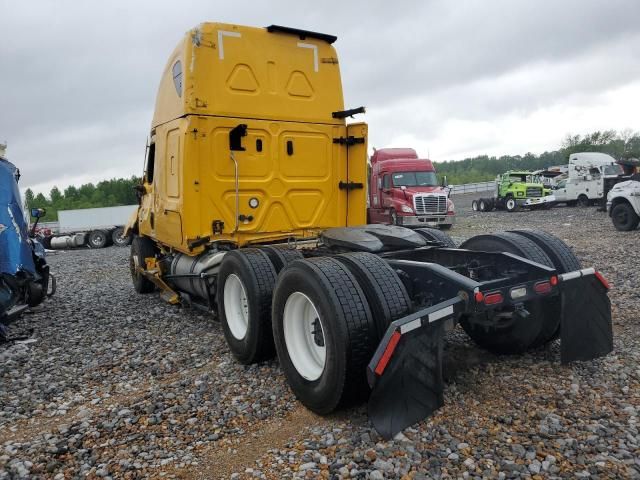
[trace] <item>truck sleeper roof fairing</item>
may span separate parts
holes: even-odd
[[[393,159],[417,159],[418,156],[415,150],[411,148],[386,148],[382,149],[375,150],[370,160],[372,164],[382,161]]]
[[[344,125],[344,120],[332,118],[332,112],[345,110],[337,54],[331,43],[333,36],[278,26],[258,28],[219,23],[204,23],[187,32],[170,57],[162,75],[157,97],[152,128],[185,115],[204,115]],[[225,57],[242,58],[242,62],[224,62]],[[329,64],[334,68],[320,68]]]

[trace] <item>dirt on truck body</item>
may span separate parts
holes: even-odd
[[[611,317],[606,280],[593,269],[583,267],[564,242],[544,232],[518,231],[472,237],[458,248],[448,235],[436,229],[362,224],[366,223],[367,124],[347,124],[345,118],[364,112],[364,108],[345,109],[334,36],[273,25],[264,29],[207,22],[188,32],[171,56],[162,77],[151,132],[143,183],[139,187],[140,207],[126,229],[134,233],[129,264],[135,289],[141,294],[160,289],[164,300],[189,304],[215,313],[232,354],[243,364],[255,363],[277,355],[291,390],[307,408],[325,415],[343,406],[368,399],[370,420],[386,438],[430,414],[443,404],[442,347],[444,331],[459,322],[476,343],[496,353],[518,353],[562,338],[562,361],[586,360],[607,354],[612,348]]]

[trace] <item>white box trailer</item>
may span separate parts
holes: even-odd
[[[49,237],[48,246],[53,249],[75,248],[86,246],[93,248],[103,248],[112,244],[123,246],[129,245],[131,239],[123,236],[124,226],[130,217],[137,210],[138,204],[112,207],[65,210],[58,211],[58,233]]]

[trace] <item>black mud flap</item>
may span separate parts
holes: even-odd
[[[560,275],[562,315],[561,320],[561,363],[590,360],[607,355],[613,350],[613,339],[610,301],[607,294],[608,285],[593,268],[582,270]]]
[[[444,323],[457,315],[462,300],[457,297],[450,300],[403,318],[392,323],[369,365],[367,374],[372,391],[368,404],[369,417],[376,431],[387,440],[399,432],[430,415],[444,404],[442,365]]]

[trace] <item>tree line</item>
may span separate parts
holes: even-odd
[[[530,153],[523,155],[506,155],[498,157],[483,155],[456,161],[434,162],[437,171],[441,177],[446,175],[449,184],[461,184],[493,180],[495,176],[508,170],[536,170],[567,163],[570,154],[578,152],[600,152],[609,154],[617,159],[640,158],[640,132],[607,130],[580,135],[567,135],[562,142],[559,150],[547,152],[537,155]],[[137,203],[134,186],[140,184],[141,178],[133,176],[129,178],[105,180],[96,184],[88,183],[78,187],[70,186],[62,191],[56,187],[52,188],[48,197],[39,192],[36,196],[30,188],[25,191],[26,208],[43,207],[47,209],[46,221],[57,221],[57,211],[62,210],[128,205]]]
[[[620,132],[613,130],[606,130],[580,135],[567,135],[558,150],[547,152],[537,155],[530,153],[523,155],[506,155],[498,157],[483,155],[456,161],[434,162],[435,169],[441,177],[446,175],[449,184],[459,184],[479,182],[492,180],[499,174],[509,170],[537,170],[568,163],[569,154],[580,152],[600,152],[609,154],[617,160],[633,158],[640,158],[640,133],[627,130]]]
[[[30,189],[25,190],[25,204],[27,208],[44,208],[48,211],[42,221],[57,221],[57,211],[65,210],[130,205],[138,202],[134,190],[134,186],[140,184],[141,179],[135,176],[131,177],[107,180],[95,184],[91,183],[84,184],[78,187],[70,186],[62,191],[57,187],[52,188],[48,197],[41,193],[36,194]]]

